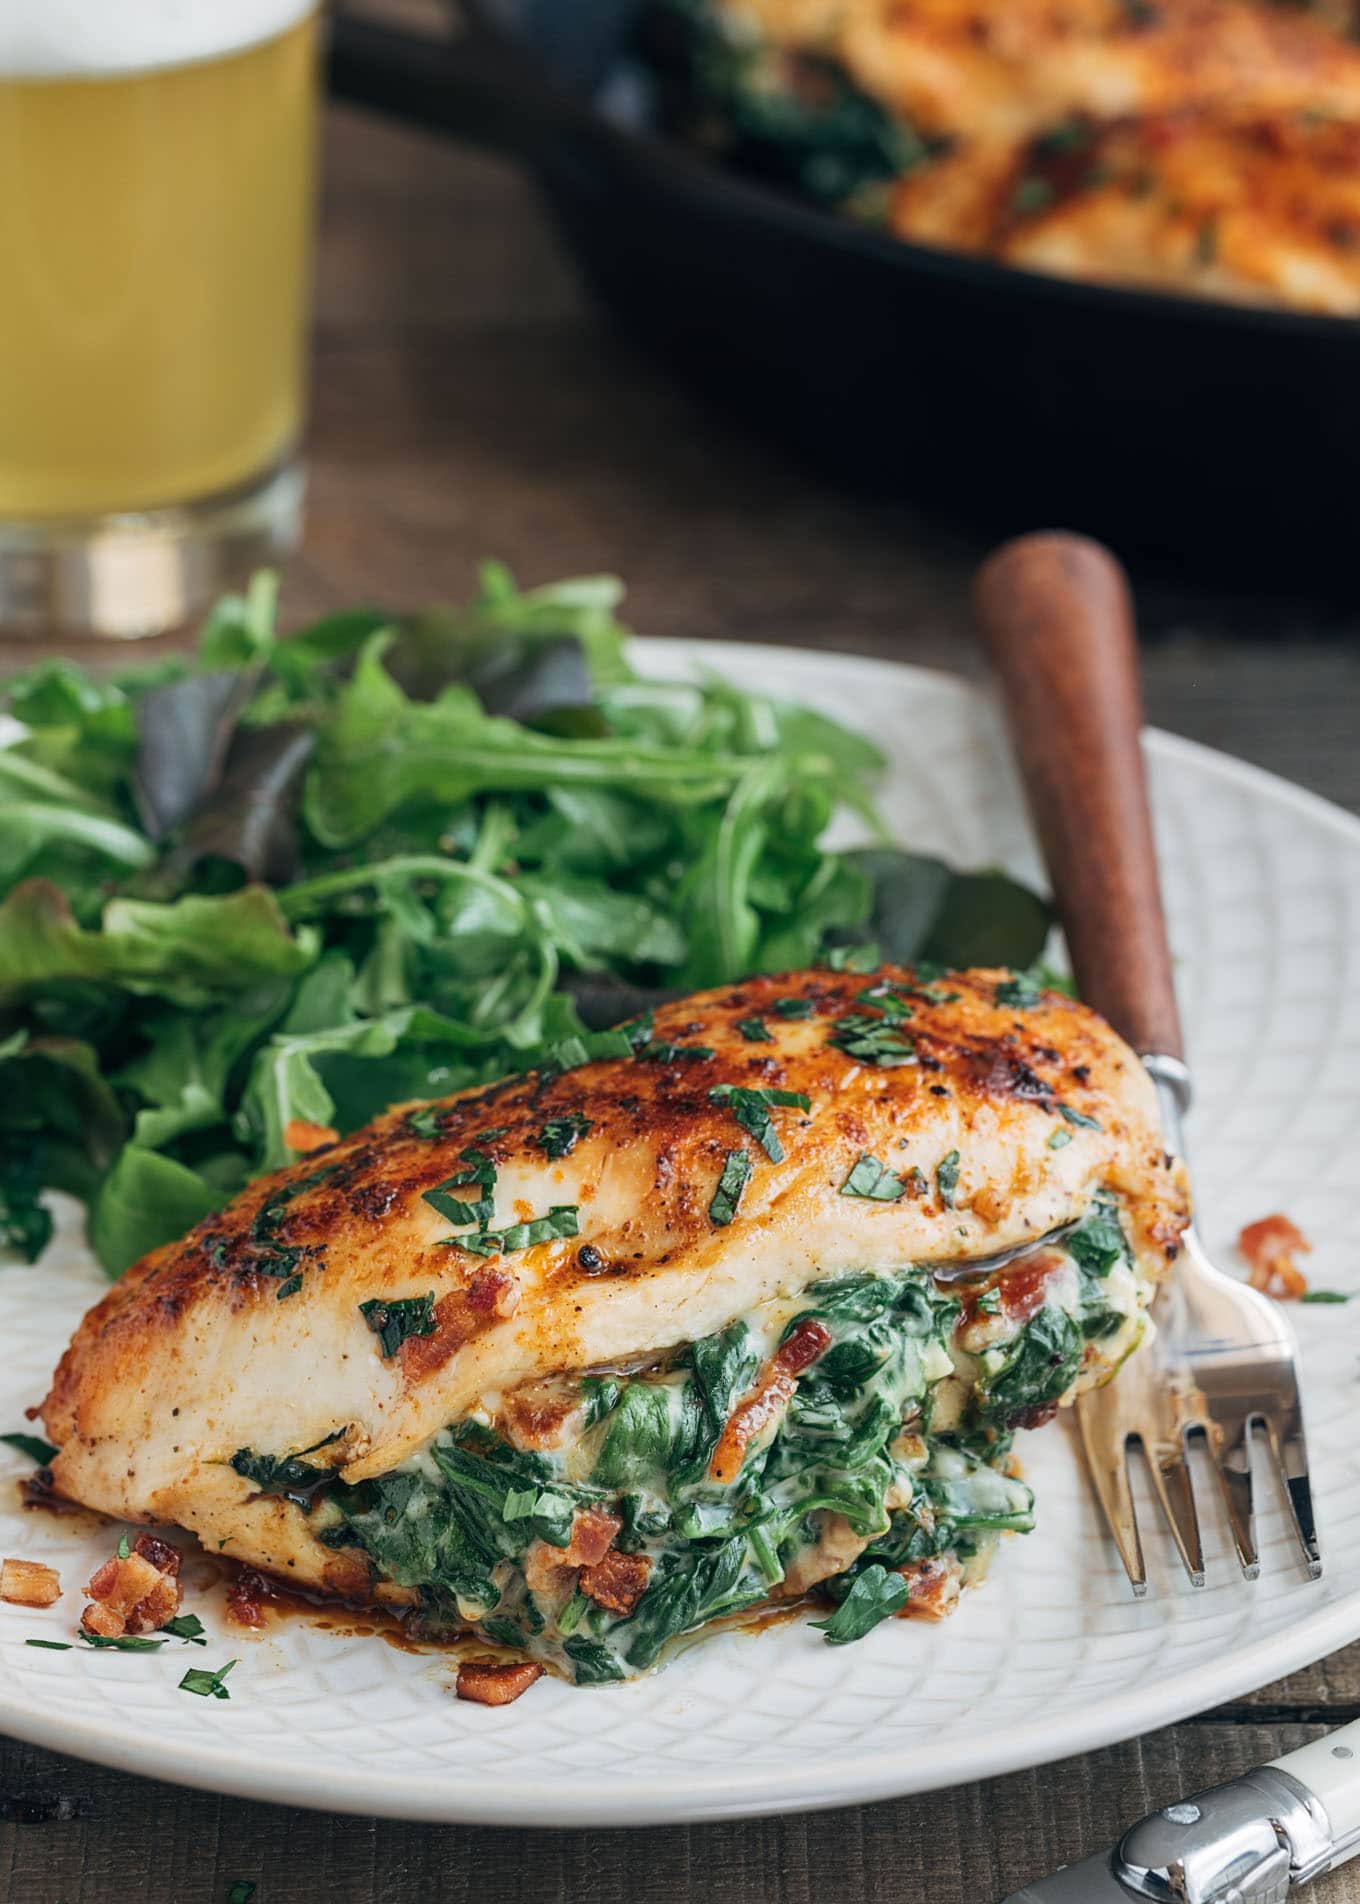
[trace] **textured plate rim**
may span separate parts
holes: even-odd
[[[921,1747],[836,1757],[826,1765],[813,1753],[807,1765],[615,1782],[597,1797],[554,1798],[539,1776],[469,1780],[328,1769],[318,1772],[260,1761],[258,1754],[205,1744],[190,1757],[106,1724],[52,1716],[0,1692],[0,1730],[24,1742],[144,1776],[257,1801],[434,1823],[541,1828],[644,1827],[869,1803],[998,1776],[1113,1744],[1250,1692],[1360,1638],[1360,1588],[1301,1616],[1295,1625],[1164,1680],[1094,1698],[1089,1710],[1015,1724],[926,1753]],[[885,672],[969,699],[987,700],[985,687],[960,675],[885,658],[775,644],[638,638],[634,652],[660,670],[721,672],[724,658],[803,672],[827,670],[881,679]],[[1274,773],[1190,739],[1149,728],[1146,735],[1150,758],[1181,759],[1222,783],[1242,787],[1359,846],[1360,818]],[[1299,1593],[1310,1586],[1299,1571]]]

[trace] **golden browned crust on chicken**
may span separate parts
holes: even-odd
[[[135,1266],[84,1319],[57,1371],[42,1416],[60,1451],[52,1466],[60,1492],[127,1518],[181,1522],[247,1560],[341,1592],[362,1586],[357,1561],[319,1546],[294,1503],[260,1494],[228,1464],[240,1448],[310,1455],[353,1482],[394,1468],[444,1427],[526,1379],[652,1354],[722,1328],[732,1317],[841,1271],[970,1258],[1035,1237],[1081,1216],[1101,1185],[1119,1198],[1141,1278],[1154,1282],[1175,1254],[1187,1214],[1183,1176],[1162,1151],[1151,1084],[1136,1058],[1095,1014],[1054,993],[1017,1006],[997,1001],[1004,974],[970,971],[927,986],[890,967],[872,977],[823,971],[754,979],[663,1008],[643,1051],[554,1075],[531,1074],[450,1098],[416,1116],[401,1110],[249,1188],[217,1216]],[[500,1253],[472,1253],[425,1194],[490,1161],[495,1187],[465,1182],[445,1194],[493,1202],[481,1225],[494,1230],[574,1207],[576,1231]],[[429,1297],[431,1327],[388,1352],[359,1305]],[[809,1107],[768,1106],[778,1162],[739,1120],[722,1087],[805,1094]],[[915,1061],[884,1065],[851,1054],[844,1019],[857,1015],[911,1038]],[[885,1161],[912,1186],[899,1202],[881,1202],[840,1194],[865,1152]],[[751,1175],[731,1222],[710,1212],[726,1159],[740,1149],[750,1158]],[[585,1125],[565,1156],[546,1155],[543,1128],[553,1118]],[[872,988],[892,985],[906,1020],[883,1019]],[[950,1194],[939,1167],[957,1151],[957,1188]],[[753,1043],[739,1027],[755,1018],[769,1036]]]

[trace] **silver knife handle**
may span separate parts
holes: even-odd
[[[1112,1858],[1112,1873],[1131,1898],[1154,1900],[1159,1904],[1283,1904],[1291,1885],[1307,1883],[1349,1854],[1334,1834],[1326,1808],[1308,1787],[1278,1765],[1271,1765],[1161,1810],[1127,1831]]]

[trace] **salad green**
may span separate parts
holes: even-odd
[[[266,573],[210,613],[195,654],[105,676],[44,659],[0,685],[0,1247],[35,1261],[51,1233],[43,1190],[62,1187],[87,1202],[89,1240],[110,1275],[217,1209],[247,1181],[310,1147],[298,1125],[350,1131],[396,1101],[433,1098],[536,1063],[569,1064],[619,1043],[614,1026],[661,998],[755,972],[884,959],[1031,966],[1049,930],[1047,904],[1000,874],[962,873],[883,843],[843,853],[823,844],[832,816],[848,807],[872,830],[877,749],[815,711],[722,683],[643,680],[630,669],[616,581],[595,576],[524,591],[492,564],[469,605],[395,617],[369,608],[329,617],[285,639],[275,630],[276,580]],[[769,1149],[778,1121],[754,1091],[734,1103],[734,1147],[723,1207],[741,1195],[737,1125]],[[901,1060],[901,1033],[846,1024],[881,1064]],[[577,1133],[545,1127],[545,1154],[565,1154]],[[280,1260],[281,1290],[306,1268]]]

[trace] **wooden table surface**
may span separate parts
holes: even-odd
[[[650,633],[778,641],[900,657],[971,673],[978,669],[965,614],[966,576],[979,551],[965,534],[927,530],[908,508],[842,497],[671,383],[585,303],[527,185],[501,165],[342,109],[331,109],[320,267],[307,543],[286,572],[285,611],[290,622],[360,598],[404,606],[467,592],[480,556],[504,557],[527,583],[585,570],[614,569],[629,580],[628,619]],[[255,1904],[448,1901],[452,1904],[810,1904],[830,1898],[888,1904],[989,1904],[1020,1884],[1107,1843],[1143,1811],[1277,1755],[1360,1713],[1360,1645],[1240,1702],[1130,1744],[985,1784],[863,1809],[685,1829],[540,1834],[434,1827],[307,1813],[157,1785],[0,1740],[0,1896],[15,1904],[221,1904],[237,1879],[255,1883]],[[1360,668],[1354,611],[1293,600],[1233,599],[1169,580],[1138,576],[1151,719],[1282,773],[1360,810]],[[1360,1904],[1360,1863],[1313,1888],[1319,1904]]]

